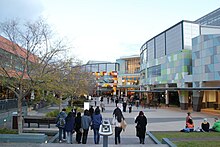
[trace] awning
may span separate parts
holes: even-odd
[[[138,85],[118,85],[117,88],[140,88],[140,86]]]
[[[143,90],[128,90],[128,92],[134,92],[141,93],[145,93],[156,92],[160,93],[161,92],[165,92],[162,90],[149,90],[151,91]]]
[[[220,87],[187,87],[183,88],[173,87],[164,87],[158,88],[160,87],[156,88],[153,88],[153,90],[157,90],[166,91],[164,90],[171,91],[219,91],[220,89]]]
[[[100,90],[95,90],[97,91],[106,92],[110,92],[114,90],[112,89],[98,89]]]

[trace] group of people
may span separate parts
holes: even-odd
[[[81,112],[77,112],[77,115],[75,110],[68,113],[68,116],[66,113],[66,109],[62,109],[62,110],[58,115],[56,121],[57,119],[57,123],[56,125],[59,129],[59,142],[61,142],[67,140],[67,144],[68,143],[72,144],[73,142],[72,138],[73,138],[72,134],[76,132],[76,141],[79,145],[81,143],[86,145],[88,133],[90,128],[93,130],[94,134],[94,142],[95,144],[99,144],[100,137],[99,132],[99,128],[102,122],[102,115],[101,115],[99,107],[96,107],[96,109],[92,111],[92,108],[84,111],[84,115],[82,116],[81,117]],[[66,135],[67,133],[67,137]]]
[[[73,110],[67,114],[66,113],[66,109],[62,109],[62,110],[58,115],[56,121],[57,119],[57,123],[56,125],[59,129],[59,142],[67,141],[68,145],[73,143],[73,134],[76,133],[76,137],[75,138],[77,143],[80,144],[80,143],[85,144],[87,143],[87,138],[89,130],[89,129],[93,130],[94,134],[94,143],[99,145],[100,139],[99,129],[103,119],[101,113],[99,106],[97,106],[95,110],[92,105],[89,110],[84,110],[84,113],[81,117],[81,113]],[[112,125],[114,125],[115,140],[115,144],[120,144],[121,142],[121,138],[120,136],[121,132],[125,130],[127,124],[126,124],[124,116],[120,108],[120,104],[119,103],[115,109],[114,108],[113,114]],[[140,143],[140,144],[144,144],[146,131],[147,119],[142,110],[141,112],[140,110],[139,114],[135,120],[135,123],[137,123],[136,128],[136,136],[139,137]]]
[[[186,120],[186,124],[185,128],[180,131],[183,132],[191,132],[195,131],[200,132],[208,132],[212,131],[215,132],[220,132],[220,120],[217,119],[219,118],[215,118],[213,126],[210,129],[210,124],[207,120],[207,118],[204,118],[203,123],[202,121],[201,126],[196,129],[194,129],[195,127],[193,121],[193,119],[190,112],[188,112],[187,115]]]

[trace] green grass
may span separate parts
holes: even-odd
[[[183,142],[172,142],[175,144],[179,147],[215,147],[220,146],[220,141],[183,141],[185,142],[181,141]]]
[[[192,132],[188,133],[180,132],[150,132],[160,141],[162,141],[162,138],[175,139],[179,139],[178,141],[171,141],[179,147],[186,147],[184,146],[191,147],[203,147],[201,146],[207,147],[220,146],[220,133],[214,132],[202,133],[204,132]],[[219,142],[217,139],[213,140],[210,140],[211,137],[219,137]],[[201,138],[205,138],[201,141],[196,139],[200,139]],[[180,139],[182,139],[191,139],[186,141]],[[206,138],[208,139],[205,139]]]

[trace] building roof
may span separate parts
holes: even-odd
[[[217,16],[214,15],[218,15],[219,17],[220,12],[220,8],[217,9],[207,14],[196,20],[194,21],[197,23],[202,23],[203,25],[204,21],[210,20],[209,19]]]
[[[108,63],[112,63],[114,62],[104,61],[98,61],[90,60],[85,64],[95,64]]]
[[[27,50],[14,43],[7,39],[1,36],[0,37],[0,48],[6,51],[15,55],[23,57],[24,59],[27,58]],[[37,56],[33,55],[34,54],[29,54],[28,60],[32,62],[36,62]]]
[[[220,89],[220,87],[187,87],[183,88],[173,87],[162,87],[160,88],[152,88],[155,90],[162,90],[166,91],[164,90],[171,91],[219,91]]]
[[[140,58],[140,55],[132,55],[128,56],[123,56],[119,58],[121,59],[125,59],[136,58]]]

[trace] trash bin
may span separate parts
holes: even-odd
[[[18,125],[17,116],[17,112],[13,112],[12,115],[12,129],[18,129]]]
[[[112,135],[113,133],[111,125],[109,120],[103,120],[102,124],[99,129],[99,134],[103,136],[103,147],[108,147],[108,136]]]

